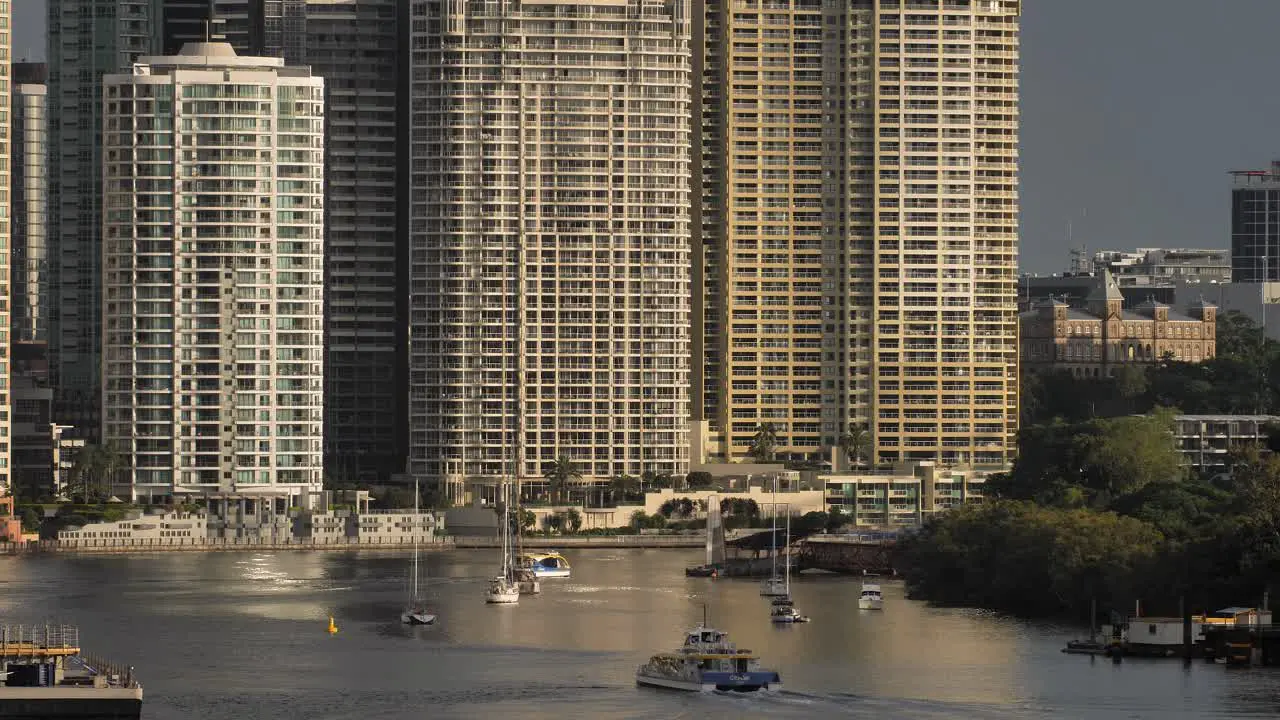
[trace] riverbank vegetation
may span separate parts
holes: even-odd
[[[1260,330],[1244,317],[1228,312],[1217,323],[1219,357],[1197,365],[1166,360],[1147,369],[1126,368],[1114,378],[1088,380],[1054,376],[1025,379],[1023,429],[1019,436],[1019,456],[1011,472],[988,481],[986,504],[964,507],[934,518],[898,546],[898,562],[912,596],[939,603],[983,607],[1024,615],[1086,617],[1091,599],[1097,599],[1100,609],[1130,610],[1137,599],[1147,613],[1176,613],[1180,596],[1197,611],[1235,605],[1256,605],[1280,574],[1280,455],[1280,428],[1273,428],[1265,441],[1230,448],[1224,471],[1193,475],[1183,467],[1172,437],[1175,413],[1267,413],[1280,409],[1280,344],[1263,340]]]

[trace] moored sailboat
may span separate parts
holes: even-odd
[[[414,514],[411,529],[413,540],[413,552],[411,585],[408,600],[401,616],[401,623],[412,625],[430,625],[436,621],[436,615],[427,612],[425,604],[419,595],[419,551],[418,538],[420,514],[420,497],[418,484],[415,480],[415,497]]]
[[[777,510],[776,494],[778,481],[775,475],[774,482],[774,497],[771,530],[771,550],[770,554],[771,566],[770,577],[763,582],[760,595],[767,597],[786,597],[789,593],[787,583],[777,574],[777,524],[776,520]],[[788,531],[787,545],[790,540]]]
[[[512,561],[510,521],[510,488],[504,480],[502,487],[503,493],[503,515],[501,525],[501,573],[490,580],[485,601],[490,604],[513,604],[518,603],[520,595],[520,587],[515,578],[514,566]]]

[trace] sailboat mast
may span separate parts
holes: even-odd
[[[411,601],[416,602],[419,591],[419,562],[418,537],[420,514],[420,505],[419,482],[415,477],[415,494],[414,515],[411,524],[411,528],[413,547],[413,563],[412,570],[413,574],[412,583]]]
[[[786,580],[785,581],[786,592],[788,597],[790,596],[790,523],[791,518],[788,504],[788,511],[786,523],[786,539],[784,546],[786,552],[785,565]]]
[[[776,559],[777,549],[776,536],[777,524],[776,520],[777,508],[777,501],[776,497],[778,485],[778,481],[776,473],[774,477],[771,520],[771,581],[776,581]]]

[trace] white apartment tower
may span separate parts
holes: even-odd
[[[468,489],[517,474],[527,481],[541,477],[546,463],[564,455],[588,480],[647,473],[686,474],[688,465],[690,322],[690,17],[686,0],[531,0],[413,0],[411,4],[410,173],[410,471],[429,481],[442,482],[450,497],[461,500]]]
[[[293,496],[322,487],[323,339],[323,225],[324,85],[306,68],[286,67],[281,59],[238,56],[228,43],[191,43],[176,56],[142,57],[129,74],[106,75],[103,93],[104,440],[123,454],[134,498],[211,493]]]
[[[697,415],[721,431],[728,456],[743,459],[760,427],[773,425],[781,457],[810,458],[839,446],[842,437],[865,427],[873,444],[864,460],[877,464],[930,459],[942,465],[1002,466],[1012,459],[1017,419],[1017,286],[1020,0],[705,0],[700,48],[702,213],[698,230]]]
[[[0,243],[4,244],[0,256],[0,298],[7,300],[0,304],[0,325],[5,331],[0,338],[0,406],[8,410],[11,404],[11,336],[11,295],[10,266],[11,220],[13,213],[11,198],[11,154],[10,141],[0,142]],[[11,60],[12,38],[10,2],[0,2],[0,108],[10,108],[12,84]],[[0,487],[6,488],[10,485],[11,471],[12,440],[10,412],[4,412],[0,420]],[[12,115],[6,112],[0,119],[0,137],[12,139]]]

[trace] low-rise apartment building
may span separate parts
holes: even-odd
[[[888,474],[847,474],[820,476],[825,488],[827,509],[850,517],[855,526],[866,528],[885,528],[917,526],[931,514],[949,509],[964,503],[981,503],[987,472],[963,468],[941,468],[928,463],[898,465]]]
[[[1183,457],[1183,465],[1196,473],[1220,473],[1226,471],[1229,452],[1244,445],[1265,445],[1268,433],[1267,426],[1274,423],[1280,423],[1280,416],[1268,415],[1182,415],[1175,418],[1174,438],[1176,446]]]

